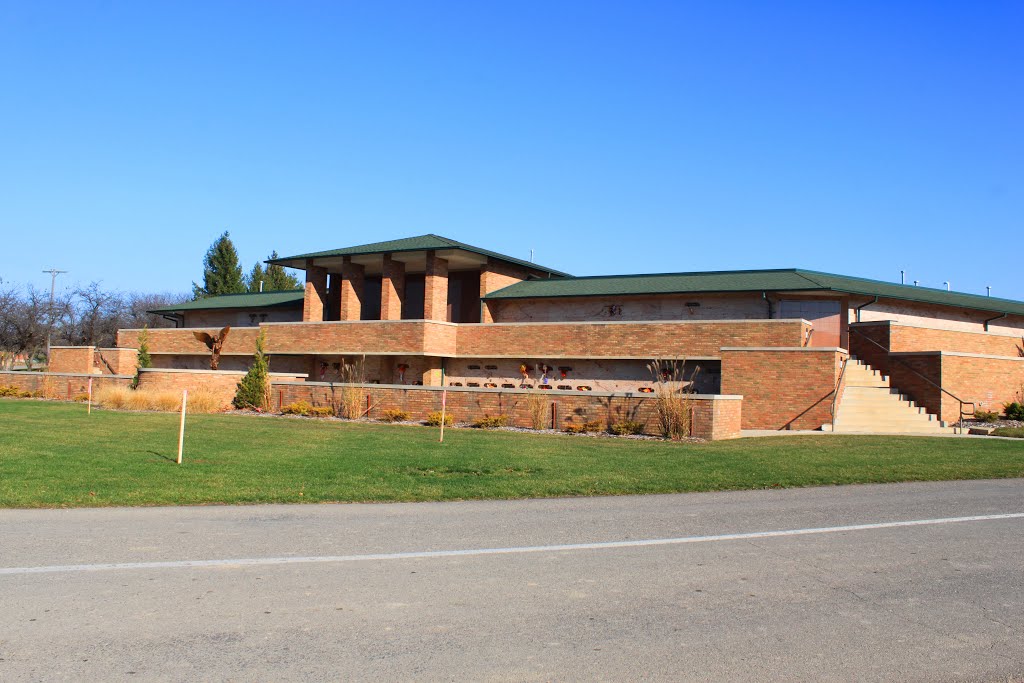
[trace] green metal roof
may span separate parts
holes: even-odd
[[[304,289],[273,291],[258,293],[246,293],[223,295],[194,300],[171,306],[150,310],[149,313],[169,313],[189,311],[227,309],[291,307],[297,305],[301,306],[304,298]]]
[[[880,297],[1011,314],[1024,315],[1024,302],[985,296],[832,274],[800,269],[748,270],[582,277],[559,279],[524,281],[490,293],[485,298],[489,300],[594,296],[777,291],[824,291]]]
[[[283,265],[299,260],[350,255],[363,255],[447,249],[458,249],[486,256],[525,267],[555,276],[561,277],[568,276],[566,273],[502,254],[463,243],[433,234],[419,236],[330,250],[289,256],[266,261],[269,263]]]

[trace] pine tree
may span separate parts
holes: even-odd
[[[137,367],[142,368],[148,368],[152,367],[152,360],[148,346],[148,325],[144,325],[143,329],[139,332],[138,339],[138,346]]]
[[[254,360],[248,371],[239,384],[233,404],[237,409],[254,409],[258,411],[265,411],[270,406],[269,357],[265,352],[265,329],[261,329],[256,341],[256,346]]]
[[[269,285],[268,280],[267,273],[263,268],[261,263],[257,262],[253,267],[246,279],[247,288],[249,292],[261,292],[261,283],[264,291],[272,291],[273,288]]]
[[[284,267],[276,264],[269,264],[266,270],[266,283],[264,287],[265,291],[277,291],[298,289],[302,289],[303,286],[297,277],[286,271]],[[273,260],[278,258],[278,254],[275,249],[269,256],[267,260]]]
[[[243,275],[237,252],[226,230],[209,248],[204,258],[204,279],[202,287],[193,282],[193,297],[198,299],[226,294],[241,293],[246,291]]]

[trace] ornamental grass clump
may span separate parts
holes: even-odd
[[[341,391],[341,416],[350,419],[359,419],[364,413],[362,406],[362,392],[359,386],[352,386],[365,383],[365,357],[362,357],[352,363],[343,362],[340,371],[341,380],[344,385]]]
[[[692,397],[695,380],[700,368],[695,369],[688,382],[685,378],[684,373],[685,360],[653,360],[647,365],[655,384],[655,407],[663,437],[675,440],[680,440],[689,436],[692,430]]]
[[[527,399],[527,406],[532,428],[535,430],[542,430],[548,427],[548,402],[542,394],[536,393],[530,393]]]
[[[236,408],[263,411],[269,407],[270,403],[269,359],[265,352],[265,329],[261,328],[260,332],[256,339],[254,360],[248,371],[239,383],[233,404]]]

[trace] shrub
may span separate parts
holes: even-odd
[[[487,429],[492,429],[506,426],[510,420],[507,415],[490,416],[488,415],[475,422],[473,426],[478,428]]]
[[[362,357],[351,364],[343,362],[340,371],[341,380],[346,386],[342,386],[341,397],[341,413],[343,417],[350,419],[359,419],[365,412],[362,406],[362,392],[359,386],[350,386],[354,384],[363,384],[365,380],[365,359]]]
[[[17,387],[13,386],[4,385],[0,385],[0,397],[18,397],[21,392]]]
[[[248,371],[239,383],[233,405],[237,408],[242,409],[249,408],[262,411],[267,409],[270,404],[269,359],[265,352],[265,329],[261,328],[255,344],[255,354],[253,362]]]
[[[608,431],[613,434],[618,436],[643,434],[644,428],[644,424],[641,422],[625,420],[610,425]]]
[[[1016,401],[1004,405],[1005,414],[1008,419],[1015,420],[1024,420],[1024,403]]]
[[[86,402],[90,399],[88,393],[80,393],[75,395],[72,400],[76,402]]]
[[[565,425],[564,430],[566,433],[573,434],[577,434],[584,433],[584,426],[581,424],[573,423],[569,423]]]
[[[382,412],[380,419],[385,422],[404,422],[409,420],[411,416],[408,412],[397,409],[387,409]]]
[[[288,415],[300,415],[304,416],[309,415],[310,411],[313,407],[311,404],[303,400],[302,400],[286,405],[281,408],[281,413]]]
[[[1000,417],[999,413],[995,411],[988,411],[979,409],[974,412],[974,417],[979,420],[986,423],[992,423],[998,421]]]
[[[329,406],[315,406],[304,400],[301,400],[282,407],[281,412],[286,415],[296,415],[310,417],[330,417],[335,415],[333,408]]]
[[[426,421],[426,426],[440,426],[442,417],[441,411],[434,411],[428,414]],[[450,426],[454,424],[454,417],[452,413],[446,412],[444,415],[444,422],[445,426]]]
[[[152,365],[152,359],[149,352],[148,335],[148,325],[144,325],[138,336],[138,344],[137,367],[135,376],[132,382],[132,388],[137,388],[139,383],[139,369],[144,368],[150,368]]]

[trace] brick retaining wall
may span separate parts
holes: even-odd
[[[90,379],[92,380],[94,393],[101,388],[113,386],[131,386],[134,376],[108,375],[98,375],[90,373],[51,373],[0,371],[0,386],[14,386],[24,391],[29,391],[47,398],[71,400],[80,395],[87,393]]]
[[[516,390],[500,390],[448,388],[447,409],[458,422],[472,422],[486,416],[508,415],[512,426],[532,427],[529,405],[529,395],[541,396],[545,403],[545,424],[561,429],[570,424],[581,424],[588,421],[600,421],[605,425],[626,420],[642,422],[647,433],[660,434],[654,399],[648,396],[635,396],[594,392],[585,394],[551,391],[541,393]],[[316,382],[272,382],[272,409],[277,410],[282,406],[302,400],[315,405],[326,405],[339,409],[346,386],[358,390],[363,408],[370,406],[369,417],[378,417],[387,409],[397,409],[410,413],[412,419],[425,420],[428,414],[441,409],[442,392],[439,387],[419,387],[388,385],[350,385]],[[739,437],[742,401],[740,397],[699,395],[692,399],[694,414],[693,436],[709,439],[726,439]]]
[[[844,349],[821,347],[802,348],[722,348],[722,392],[743,395],[742,429],[795,429],[804,430],[819,429],[831,420],[831,406],[842,361],[848,355]]]

